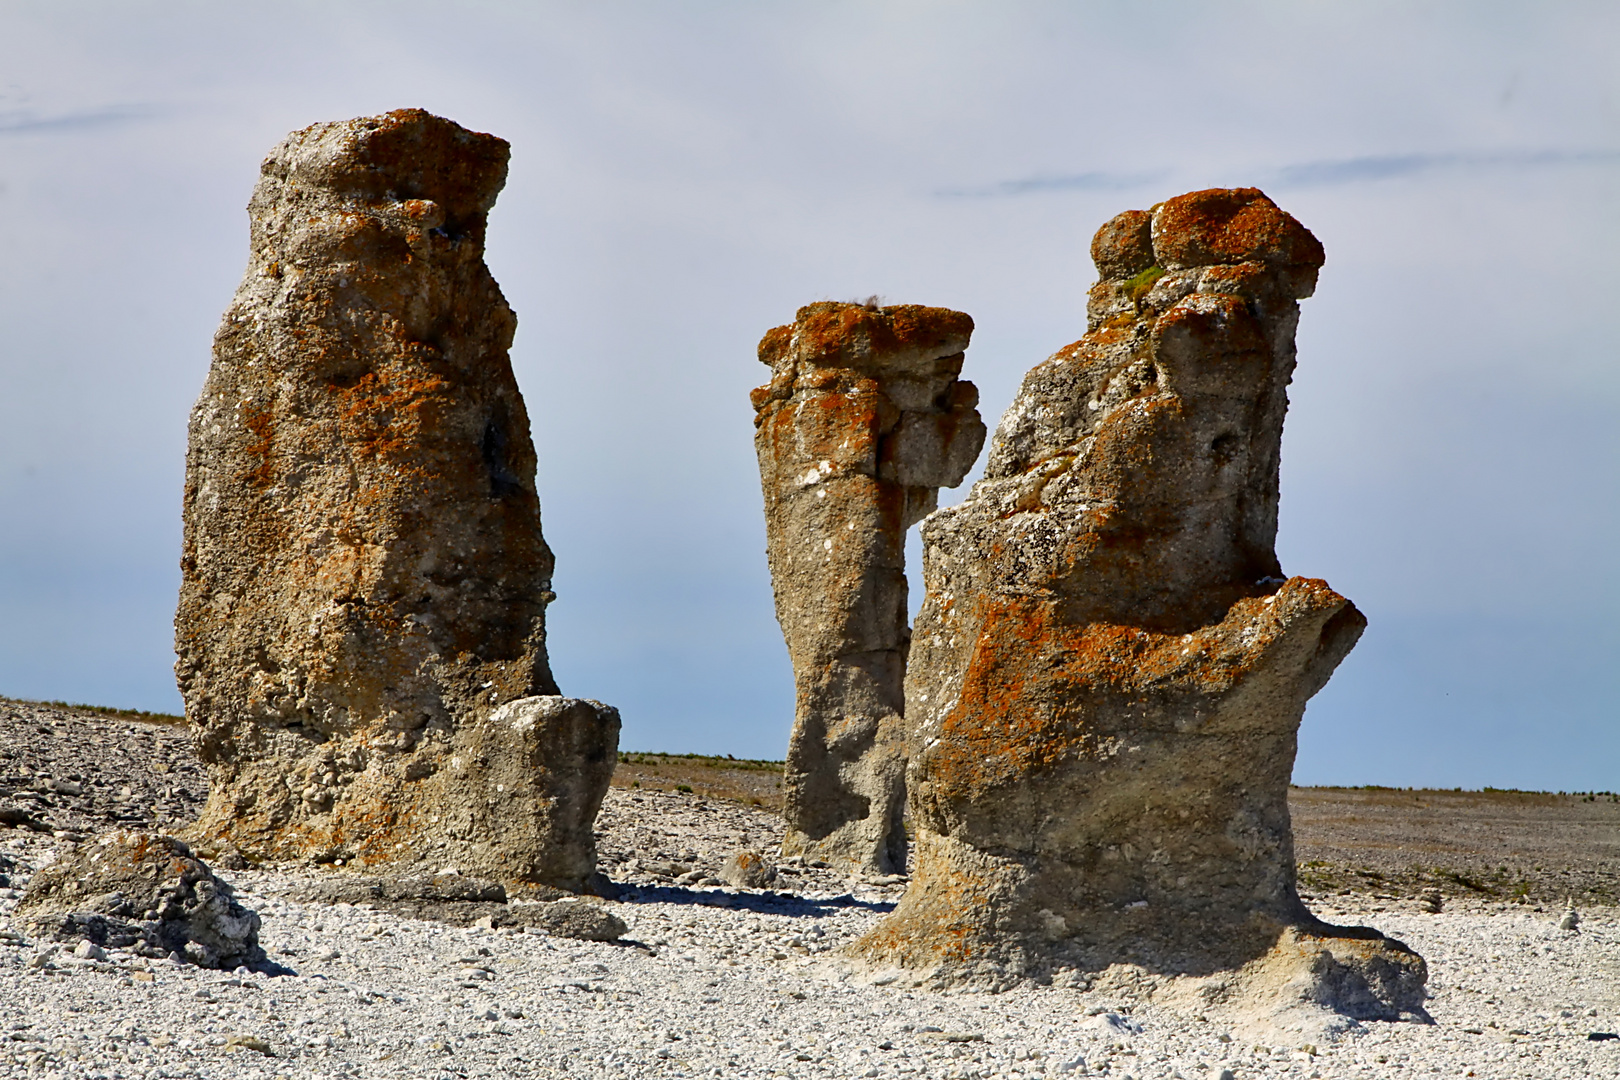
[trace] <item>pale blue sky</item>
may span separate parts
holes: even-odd
[[[1329,255],[1317,296],[1304,304],[1284,456],[1281,552],[1286,570],[1325,578],[1367,612],[1368,634],[1306,714],[1297,781],[1620,789],[1620,573],[1620,345],[1611,326],[1620,279],[1620,8],[1611,3],[613,3],[51,3],[0,4],[0,694],[175,710],[171,646],[186,415],[206,373],[212,331],[246,263],[246,204],[261,158],[289,129],[414,105],[512,141],[512,175],[491,220],[488,261],[520,317],[513,360],[534,421],[546,534],[558,556],[551,657],[564,691],[621,706],[626,747],[781,757],[792,714],[790,671],[771,609],[747,390],[764,379],[753,345],[804,302],[869,295],[967,310],[978,325],[966,365],[993,423],[1026,369],[1082,333],[1090,233],[1113,213],[1206,186],[1258,184],[1322,238]]]

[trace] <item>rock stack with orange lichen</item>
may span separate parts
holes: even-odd
[[[769,557],[778,614],[795,672],[796,714],[786,764],[784,853],[866,873],[889,874],[905,868],[903,690],[909,634],[904,552],[905,530],[935,508],[938,488],[959,485],[977,457],[985,436],[973,384],[958,379],[973,325],[966,313],[914,305],[882,306],[827,302],[801,308],[794,323],[771,330],[760,343],[759,358],[772,368],[771,382],[753,392]]]
[[[176,670],[197,748],[210,773],[210,795],[199,830],[254,857],[420,864],[578,889],[595,870],[592,825],[615,762],[619,715],[607,705],[557,696],[544,645],[554,557],[542,537],[528,420],[507,356],[516,320],[483,261],[486,218],[506,177],[508,144],[415,109],[296,131],[265,160],[251,203],[250,265],[216,335],[212,368],[190,420]]]
[[[1099,231],[1091,249],[1102,279],[1091,292],[1087,335],[1031,370],[997,430],[985,476],[964,502],[924,522],[926,597],[914,631],[906,690],[911,818],[916,828],[913,881],[897,911],[855,947],[867,963],[941,981],[1102,970],[1118,962],[1169,975],[1221,975],[1203,990],[1210,999],[1262,985],[1358,1016],[1390,1016],[1420,1008],[1426,969],[1418,956],[1374,931],[1331,927],[1314,920],[1297,897],[1287,794],[1303,707],[1357,641],[1366,620],[1321,580],[1283,576],[1275,551],[1280,446],[1300,298],[1311,296],[1324,252],[1315,237],[1256,189],[1199,191],[1114,218]]]

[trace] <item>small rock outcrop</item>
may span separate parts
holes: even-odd
[[[542,536],[528,419],[508,358],[516,320],[482,259],[487,216],[506,177],[508,145],[417,109],[295,131],[265,161],[250,203],[250,265],[215,338],[213,364],[190,420],[176,670],[195,744],[211,781],[199,833],[237,846],[247,857],[369,864],[410,863],[578,889],[594,871],[593,822],[615,762],[619,717],[612,707],[559,696],[544,647],[554,559]]]
[[[67,850],[57,861],[34,874],[15,911],[32,933],[58,941],[87,942],[97,947],[128,949],[150,956],[177,956],[199,966],[225,969],[262,962],[266,958],[258,943],[259,915],[236,902],[231,887],[221,880],[180,841],[165,835],[117,830]],[[94,955],[87,947],[82,955]]]
[[[916,828],[912,882],[897,910],[854,948],[866,962],[941,980],[1092,970],[1123,962],[1170,975],[1223,976],[1210,1001],[1245,984],[1359,1016],[1392,1016],[1422,1008],[1423,960],[1375,931],[1330,927],[1312,918],[1297,896],[1287,793],[1304,706],[1361,636],[1365,618],[1321,580],[1284,577],[1276,555],[1279,453],[1300,299],[1311,295],[1324,252],[1310,232],[1255,189],[1198,191],[1109,221],[1092,244],[1101,279],[1091,292],[1087,335],[1030,371],[996,433],[985,475],[961,505],[935,513],[923,525],[926,595],[914,632],[906,690],[911,818]]]
[[[752,393],[776,609],[794,669],[797,710],[786,761],[783,854],[819,859],[843,869],[888,874],[905,865],[903,687],[909,634],[904,549],[905,531],[937,506],[937,490],[959,484],[978,457],[985,435],[974,386],[958,378],[973,326],[970,316],[956,311],[911,305],[886,307],[826,302],[800,308],[794,323],[768,332],[759,345],[759,359],[771,368],[771,382]]]

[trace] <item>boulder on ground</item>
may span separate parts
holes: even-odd
[[[490,928],[516,928],[531,929],[553,936],[600,942],[616,941],[628,930],[625,922],[612,912],[594,901],[570,899],[546,902],[511,904],[491,912],[487,917]]]
[[[114,831],[67,850],[55,862],[34,874],[15,912],[34,934],[60,941],[87,941],[99,947],[128,949],[159,957],[173,954],[200,966],[223,969],[263,962],[264,954],[258,943],[259,915],[236,902],[231,886],[221,880],[178,839],[146,832]]]
[[[619,714],[601,703],[560,697],[547,662],[545,615],[552,593],[553,556],[542,535],[528,417],[507,357],[516,320],[483,260],[486,219],[506,178],[508,144],[416,109],[298,130],[266,158],[250,204],[249,267],[215,337],[212,368],[190,419],[175,668],[192,734],[211,783],[198,837],[233,844],[248,858],[336,863],[452,865],[483,876],[580,889],[596,867],[592,826],[615,761]]]
[[[985,437],[973,384],[958,379],[973,326],[969,315],[941,308],[823,302],[801,308],[794,323],[771,330],[759,344],[759,358],[773,370],[770,383],[753,391],[758,456],[765,504],[768,553],[778,615],[794,669],[797,704],[786,761],[783,854],[820,859],[843,869],[882,874],[905,869],[903,684],[909,635],[904,553],[906,529],[936,507],[938,488],[958,485],[976,459]]]
[[[740,888],[763,889],[774,883],[777,877],[776,868],[757,851],[743,850],[734,853],[726,859],[719,871],[719,879],[725,883]]]
[[[931,515],[923,524],[925,597],[914,631],[906,691],[915,871],[897,910],[854,947],[866,963],[944,981],[1103,970],[1114,963],[1291,995],[1359,1017],[1392,1017],[1422,1009],[1425,963],[1409,949],[1370,930],[1326,926],[1308,912],[1297,895],[1287,793],[1303,709],[1359,638],[1365,618],[1321,580],[1284,576],[1276,555],[1279,453],[1300,297],[1310,296],[1323,255],[1316,238],[1257,189],[1199,191],[1109,221],[1092,246],[1102,280],[1092,289],[1088,334],[1030,371],[997,430],[985,475],[962,504]]]

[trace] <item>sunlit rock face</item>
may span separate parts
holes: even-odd
[[[1092,251],[1101,279],[1091,292],[1087,335],[1031,370],[996,431],[985,475],[964,502],[923,522],[925,599],[914,630],[906,685],[910,808],[916,834],[914,878],[899,908],[855,949],[869,963],[949,979],[1100,969],[1122,961],[1166,973],[1207,974],[1295,954],[1368,990],[1323,990],[1325,976],[1308,978],[1318,996],[1373,1016],[1417,1008],[1422,999],[1423,961],[1375,932],[1335,930],[1311,918],[1297,896],[1287,794],[1304,706],[1358,640],[1365,618],[1321,580],[1284,576],[1276,555],[1279,452],[1300,299],[1312,294],[1324,251],[1311,233],[1255,189],[1197,191],[1111,220],[1097,234]]]
[[[508,358],[516,320],[483,260],[486,218],[506,178],[508,143],[415,109],[295,131],[265,159],[250,205],[249,267],[215,338],[212,368],[190,419],[176,672],[199,753],[210,770],[210,797],[199,828],[255,857],[354,862],[428,862],[486,876],[579,887],[594,869],[593,821],[615,760],[619,715],[604,705],[559,697],[546,657],[545,617],[554,559],[542,536],[528,419]]]
[[[903,540],[907,529],[936,506],[938,488],[957,486],[975,462],[985,437],[974,385],[959,378],[973,323],[967,314],[940,308],[817,302],[799,310],[795,323],[768,332],[758,355],[772,370],[771,382],[752,392],[775,603],[796,676],[796,715],[786,762],[784,852],[871,874],[891,873],[905,868],[903,687],[909,635]]]

